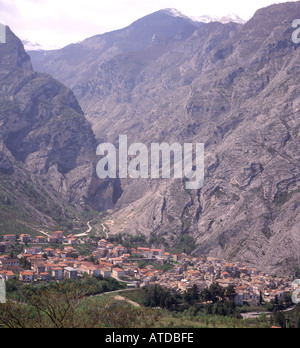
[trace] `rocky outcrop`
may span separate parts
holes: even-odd
[[[59,82],[48,75],[34,72],[31,65],[30,58],[25,51],[21,42],[7,26],[5,44],[0,44],[0,182],[0,198],[11,196],[12,205],[9,213],[10,219],[21,219],[25,217],[33,223],[54,224],[68,219],[63,212],[66,206],[72,205],[79,211],[84,208],[88,200],[88,194],[93,181],[94,190],[97,190],[98,180],[95,184],[95,163],[96,145],[95,138],[89,123],[86,119],[72,91]],[[8,188],[7,181],[10,183]],[[6,212],[5,208],[2,213]]]

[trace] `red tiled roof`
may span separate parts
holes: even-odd
[[[34,272],[28,271],[23,271],[25,272],[20,272],[21,275],[28,276],[33,276],[34,274]]]
[[[122,272],[123,272],[123,269],[118,268],[114,268],[113,271]]]

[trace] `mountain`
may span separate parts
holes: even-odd
[[[35,69],[38,71],[45,71],[55,77],[60,77],[58,78],[72,88],[76,86],[77,82],[90,81],[97,74],[100,69],[101,64],[111,60],[113,58],[123,54],[131,54],[131,52],[140,52],[152,46],[161,47],[151,51],[158,51],[151,53],[158,55],[164,46],[173,42],[179,42],[186,39],[197,29],[197,25],[191,20],[180,16],[175,16],[168,10],[163,10],[145,17],[135,22],[127,28],[92,37],[80,43],[69,45],[61,50],[30,52],[31,57],[34,62]],[[81,69],[84,65],[88,69]],[[76,76],[73,70],[77,70]]]
[[[93,186],[97,187],[97,182],[94,178],[94,168],[96,145],[95,138],[90,125],[86,119],[78,102],[71,90],[50,76],[33,71],[29,55],[25,51],[23,45],[10,29],[6,26],[6,44],[0,44],[0,192],[0,234],[11,232],[34,231],[36,225],[44,228],[65,225],[67,221],[76,218],[76,214],[84,210],[87,202],[87,197]]]
[[[98,142],[108,141],[117,145],[119,134],[128,134],[128,143],[141,142],[149,146],[153,142],[205,143],[205,186],[197,191],[185,190],[183,180],[118,180],[119,194],[113,198],[114,208],[107,222],[111,234],[122,233],[123,237],[146,235],[153,245],[162,245],[180,251],[194,251],[194,255],[208,255],[249,263],[267,271],[278,272],[291,272],[299,263],[299,206],[300,202],[299,147],[299,47],[293,43],[291,23],[300,13],[300,2],[293,2],[271,6],[257,11],[253,18],[245,24],[212,22],[198,26],[185,17],[174,15],[174,11],[160,11],[139,20],[127,28],[91,38],[61,50],[46,52],[30,52],[34,66],[38,71],[50,73],[73,89],[92,127]],[[107,198],[112,195],[107,191]]]

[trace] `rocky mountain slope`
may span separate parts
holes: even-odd
[[[107,224],[110,232],[132,235],[147,235],[155,245],[163,244],[180,250],[193,249],[197,255],[210,255],[248,262],[269,271],[289,271],[299,264],[300,188],[299,154],[300,104],[299,76],[300,48],[291,41],[293,19],[300,18],[300,2],[293,2],[272,6],[258,11],[247,24],[213,22],[197,27],[190,20],[162,11],[146,17],[119,31],[98,36],[57,51],[32,53],[33,64],[37,70],[50,73],[73,89],[91,123],[98,142],[109,141],[117,144],[118,134],[128,134],[129,143],[142,142],[148,145],[155,142],[205,143],[205,185],[200,191],[186,191],[182,180],[120,180],[121,196],[114,200],[114,210]],[[110,196],[104,189],[97,197]]]
[[[21,42],[7,26],[5,44],[0,44],[0,176],[0,204],[1,208],[0,217],[0,233],[11,232],[14,227],[20,233],[29,226],[39,225],[45,227],[62,224],[85,206],[91,187],[96,184],[93,180],[96,145],[94,135],[72,91],[48,75],[34,72],[31,65],[30,58],[25,51]]]

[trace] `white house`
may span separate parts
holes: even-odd
[[[113,268],[112,273],[113,276],[117,278],[121,278],[125,276],[125,273],[123,269],[117,268]]]
[[[54,267],[56,268],[52,268],[52,277],[56,280],[62,280],[63,278],[63,269],[60,267]]]
[[[76,269],[72,267],[68,267],[64,268],[64,277],[70,279],[77,279],[77,269]]]
[[[32,282],[34,279],[34,272],[30,271],[22,271],[24,272],[20,272],[20,275],[19,279],[24,282]]]
[[[102,268],[101,269],[101,275],[105,278],[109,278],[111,277],[111,273],[110,269],[104,267]]]

